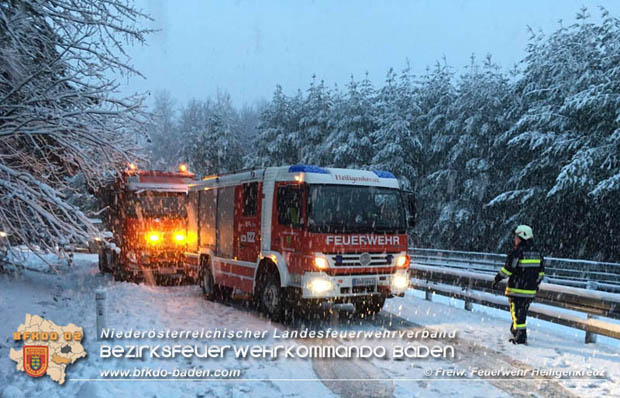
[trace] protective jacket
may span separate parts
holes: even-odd
[[[532,240],[522,240],[519,245],[509,252],[505,264],[498,273],[496,280],[502,279],[506,277],[509,278],[505,293],[506,296],[531,298],[535,297],[538,287],[544,275],[544,259],[540,252],[536,249]]]

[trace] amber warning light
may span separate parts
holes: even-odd
[[[151,231],[146,234],[146,238],[147,242],[154,245],[158,245],[164,241],[164,235],[170,237],[166,239],[171,239],[178,244],[185,244],[187,240],[187,235],[182,231],[178,231],[173,233],[169,235],[158,231]]]
[[[185,234],[181,232],[176,232],[174,236],[177,243],[184,243],[186,239],[186,238]]]
[[[152,231],[147,234],[147,240],[151,243],[155,244],[160,242],[162,239],[162,237],[160,233],[153,231]]]

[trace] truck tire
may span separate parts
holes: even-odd
[[[219,297],[218,297],[220,300],[225,302],[230,300],[232,297],[233,292],[233,288],[226,286],[216,285],[216,290],[218,293]]]
[[[280,322],[284,317],[286,301],[284,290],[280,285],[279,275],[273,270],[268,270],[263,273],[259,279],[259,285],[257,290],[259,309],[267,315],[273,322]]]
[[[214,278],[211,269],[209,260],[203,260],[200,272],[200,284],[202,288],[204,295],[205,299],[211,301],[215,300],[216,296],[216,286],[214,282]]]
[[[354,303],[355,309],[355,315],[364,318],[370,318],[381,311],[385,303],[386,297],[379,295],[374,295],[361,298]]]

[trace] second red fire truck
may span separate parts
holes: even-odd
[[[111,239],[101,240],[99,251],[99,267],[102,272],[112,272],[116,280],[146,281],[152,284],[156,282],[176,282],[197,278],[197,269],[185,268],[184,254],[195,235],[191,235],[187,230],[187,216],[185,203],[188,190],[188,184],[194,180],[194,174],[187,171],[187,166],[182,164],[177,172],[170,172],[150,170],[139,170],[132,164],[105,190],[104,201],[107,207],[106,225],[112,233]]]
[[[253,297],[262,310],[275,320],[281,319],[287,309],[297,307],[307,308],[327,301],[335,303],[350,302],[361,316],[371,315],[381,310],[386,298],[403,295],[409,284],[409,260],[406,228],[413,223],[414,199],[401,190],[398,180],[390,172],[328,168],[303,165],[296,165],[246,171],[233,174],[211,176],[189,186],[187,213],[189,234],[195,234],[196,239],[187,245],[186,267],[198,267],[200,284],[207,298],[230,295],[235,289]]]

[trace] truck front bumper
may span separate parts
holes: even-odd
[[[135,273],[147,270],[154,274],[171,276],[177,274],[181,275],[186,273],[186,267],[183,261],[183,252],[167,252],[139,251],[137,252],[129,252],[127,256],[127,271],[133,272]]]
[[[399,270],[392,274],[335,275],[331,276],[323,272],[307,272],[303,274],[301,280],[302,294],[302,298],[341,298],[363,296],[378,294],[388,296],[404,294],[409,285],[409,278],[407,270]]]

